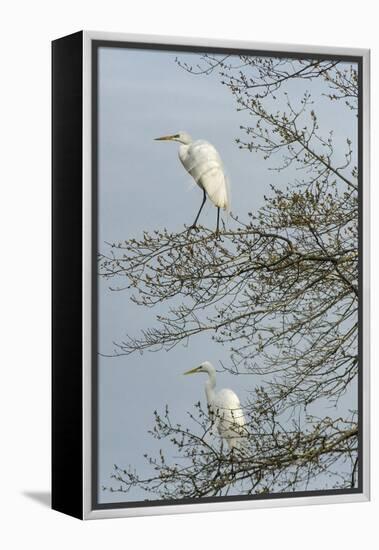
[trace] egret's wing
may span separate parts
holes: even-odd
[[[223,209],[228,210],[230,209],[228,192],[227,181],[224,173],[222,169],[214,167],[203,174],[199,181],[200,185],[204,188],[208,196],[214,205]]]
[[[204,140],[196,140],[187,146],[181,147],[179,151],[180,159],[187,171],[191,173],[195,180],[199,178],[207,168],[207,164],[222,166],[222,161],[217,151],[213,145]]]
[[[238,396],[231,390],[227,389],[219,391],[217,395],[214,403],[214,407],[216,410],[219,417],[226,422],[232,424],[236,426],[245,426],[245,419]]]
[[[224,209],[230,209],[229,198],[228,185],[221,159],[217,151],[213,145],[206,141],[202,140],[198,140],[179,151],[179,157],[184,167],[192,176],[198,185],[204,189],[212,202],[217,206]]]
[[[246,438],[247,434],[245,419],[238,396],[230,389],[219,390],[214,400],[213,407],[217,422],[217,428],[220,436],[226,440],[230,448],[240,448],[243,443],[243,438]]]

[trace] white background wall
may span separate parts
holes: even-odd
[[[333,549],[373,548],[377,539],[378,505],[378,377],[377,373],[378,291],[373,288],[372,423],[372,502],[354,505],[299,507],[294,508],[100,521],[83,523],[52,511],[40,502],[49,490],[50,472],[50,103],[50,40],[77,30],[83,29],[213,37],[222,38],[364,47],[372,47],[372,119],[374,127],[378,117],[377,18],[371,0],[334,2],[327,0],[308,3],[303,0],[272,0],[268,2],[213,2],[202,0],[160,0],[139,2],[110,0],[14,1],[1,7],[0,138],[1,142],[0,231],[2,262],[0,291],[2,320],[0,359],[2,377],[0,387],[1,448],[0,483],[0,542],[4,548],[68,549],[85,545],[94,549],[116,547],[164,549],[229,548]],[[372,264],[374,272],[378,262],[376,235],[379,229],[379,222],[375,207],[378,203],[376,158],[377,140],[373,134],[372,211]]]

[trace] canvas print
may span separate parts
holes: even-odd
[[[361,161],[360,64],[359,58],[262,52],[101,43],[95,48],[93,80],[96,208],[95,277],[96,347],[93,366],[94,394],[94,438],[93,461],[95,506],[130,506],[348,493],[361,491],[360,240]]]

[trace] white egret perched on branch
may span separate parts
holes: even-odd
[[[175,141],[181,144],[179,148],[179,158],[187,172],[192,176],[197,184],[203,191],[203,198],[202,203],[194,222],[190,228],[195,228],[199,217],[208,196],[211,201],[217,208],[217,226],[216,233],[219,234],[219,226],[220,208],[229,211],[230,209],[230,199],[228,189],[228,183],[220,156],[214,146],[205,140],[199,140],[193,141],[190,135],[183,131],[178,132],[180,133],[154,138],[159,141]]]
[[[220,435],[227,443],[231,450],[241,448],[242,444],[242,438],[247,436],[247,432],[245,426],[245,420],[238,396],[230,389],[222,389],[217,392],[215,391],[216,383],[216,370],[210,362],[206,361],[199,366],[184,373],[185,375],[201,373],[205,373],[209,376],[205,384],[205,391],[207,400],[211,413],[215,415],[217,428]]]

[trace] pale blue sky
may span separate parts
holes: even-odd
[[[179,68],[175,61],[177,55],[183,60],[198,58],[197,54],[115,48],[100,48],[99,55],[99,250],[107,250],[103,243],[138,237],[142,231],[165,227],[171,230],[180,230],[193,221],[202,199],[201,191],[192,185],[190,176],[184,171],[177,156],[177,144],[155,142],[154,137],[186,129],[194,138],[206,139],[216,146],[224,162],[232,187],[232,211],[244,218],[248,211],[257,209],[263,203],[263,195],[269,193],[269,184],[286,185],[292,174],[268,171],[269,164],[259,154],[240,151],[233,139],[240,134],[239,126],[246,122],[246,114],[236,112],[233,96],[220,84],[217,74],[206,77],[194,77]],[[179,346],[171,351],[111,358],[99,357],[99,487],[110,484],[110,475],[114,463],[122,467],[133,464],[141,474],[148,473],[142,454],[159,449],[159,444],[146,433],[153,426],[153,410],[163,410],[167,402],[175,421],[185,423],[187,412],[200,398],[204,404],[203,385],[204,379],[200,377],[183,377],[182,372],[208,359],[216,365],[228,357],[228,350],[211,342],[208,336],[200,336],[186,347]],[[107,354],[113,351],[112,341],[121,341],[126,334],[138,334],[141,328],[154,325],[157,311],[137,307],[130,302],[128,292],[109,292],[109,281],[99,280],[99,352]],[[356,123],[343,116],[346,112],[340,104],[331,102],[323,98],[316,105],[321,127],[334,129],[336,139],[349,136],[355,142]],[[255,380],[220,373],[217,385],[234,388],[243,402]],[[145,494],[137,490],[127,495],[99,491],[99,502],[111,502],[146,498]],[[216,209],[208,204],[203,211],[201,223],[213,227],[216,222]],[[319,85],[307,82],[294,87],[291,97],[297,98],[306,89],[320,93]]]

